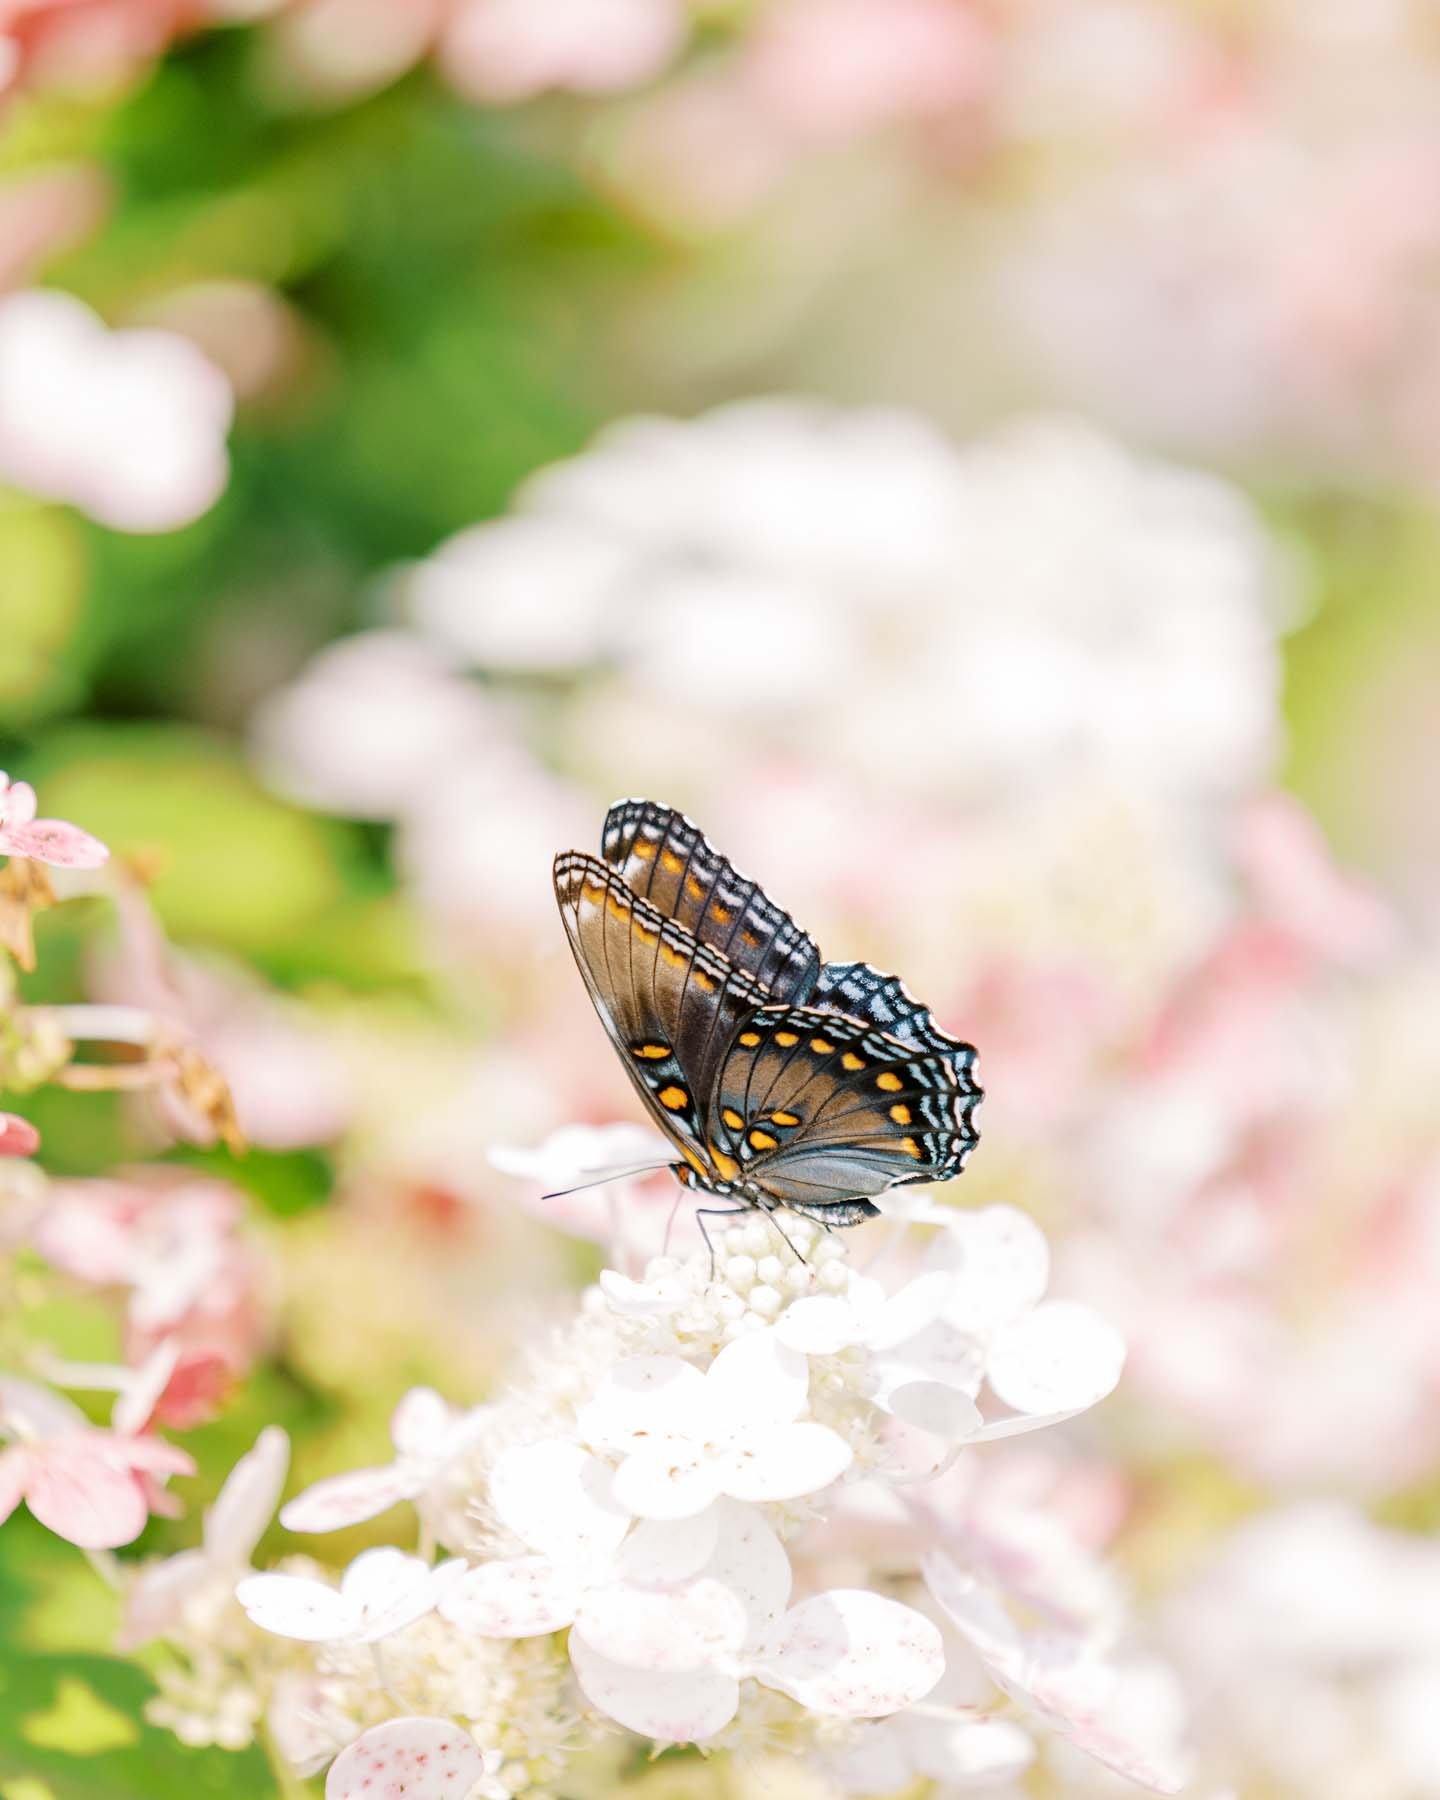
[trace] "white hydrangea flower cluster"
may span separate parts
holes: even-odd
[[[265,1712],[270,1739],[300,1775],[326,1766],[331,1799],[385,1792],[494,1799],[551,1789],[570,1760],[622,1730],[663,1745],[805,1753],[850,1793],[883,1762],[922,1772],[950,1756],[955,1778],[1008,1780],[1035,1754],[1028,1732],[991,1712],[1025,1709],[1110,1766],[1167,1792],[1169,1771],[1126,1745],[1096,1713],[1113,1621],[1100,1636],[1072,1630],[1062,1682],[1009,1608],[1036,1598],[962,1566],[964,1546],[915,1500],[974,1445],[1066,1419],[1104,1397],[1119,1379],[1124,1347],[1102,1318],[1075,1302],[1045,1299],[1049,1251],[1033,1222],[1008,1206],[968,1212],[920,1203],[910,1210],[936,1231],[923,1247],[906,1228],[882,1257],[908,1259],[907,1278],[890,1288],[852,1266],[846,1241],[800,1219],[741,1221],[717,1237],[715,1257],[653,1258],[638,1280],[607,1269],[566,1328],[499,1402],[461,1413],[426,1389],[409,1394],[392,1421],[395,1462],[316,1483],[281,1511],[290,1529],[320,1531],[353,1525],[404,1499],[420,1513],[421,1554],[385,1545],[362,1552],[337,1582],[306,1558],[257,1575],[248,1560],[284,1477],[283,1442],[270,1433],[238,1469],[208,1524],[205,1547],[145,1573],[131,1596],[130,1640],[165,1634],[189,1655],[191,1716],[209,1644],[224,1634],[233,1681],[211,1697],[229,1721]],[[832,1586],[825,1573],[827,1539],[853,1534],[869,1495],[902,1500],[904,1551],[841,1559],[866,1579]]]

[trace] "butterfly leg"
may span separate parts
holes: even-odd
[[[698,1209],[695,1215],[696,1221],[710,1257],[710,1279],[714,1281],[716,1268],[715,1253],[713,1243],[703,1221],[705,1217],[730,1217],[745,1214],[753,1209],[747,1204],[734,1207],[719,1209]]]

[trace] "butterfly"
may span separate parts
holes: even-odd
[[[973,1047],[944,1033],[898,979],[863,963],[824,963],[811,936],[714,848],[686,816],[648,800],[624,800],[606,814],[600,858],[576,850],[560,852],[553,863],[556,898],[574,957],[600,1019],[644,1103],[680,1155],[670,1169],[685,1186],[736,1203],[704,1213],[787,1209],[828,1226],[849,1226],[879,1215],[873,1197],[904,1183],[945,1181],[959,1174],[979,1136],[972,1117],[981,1097]]]

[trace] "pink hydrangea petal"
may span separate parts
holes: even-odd
[[[490,1479],[490,1499],[501,1520],[528,1549],[560,1561],[610,1552],[619,1546],[629,1525],[631,1516],[619,1499],[611,1469],[577,1445],[559,1440],[548,1440],[502,1453]]]
[[[104,844],[80,828],[60,820],[35,820],[29,824],[11,823],[0,826],[0,853],[27,858],[52,866],[77,869],[93,869],[103,866],[109,857],[109,850]]]
[[[633,1514],[643,1519],[674,1520],[688,1517],[708,1509],[722,1491],[721,1464],[706,1454],[689,1439],[660,1437],[626,1458],[615,1473],[613,1490],[615,1501]]]
[[[157,1475],[192,1475],[197,1471],[194,1459],[185,1450],[149,1434],[129,1435],[98,1431],[92,1435],[100,1441],[94,1446],[96,1452],[117,1465],[131,1470]]]
[[[1029,1216],[1015,1208],[999,1205],[972,1211],[955,1211],[942,1235],[932,1245],[928,1260],[935,1266],[953,1272],[954,1282],[946,1303],[946,1317],[963,1331],[986,1331],[1025,1313],[1044,1296],[1049,1277],[1049,1251],[1043,1233]]]
[[[706,1402],[714,1417],[728,1425],[787,1424],[799,1417],[808,1402],[809,1370],[804,1355],[782,1342],[773,1330],[751,1332],[722,1348],[705,1375]]]
[[[10,824],[26,825],[33,821],[38,810],[37,796],[32,784],[21,781],[11,783],[4,773],[0,771],[0,821]]]
[[[274,1573],[250,1576],[237,1583],[236,1597],[254,1624],[277,1635],[309,1642],[324,1642],[347,1637],[353,1634],[357,1621],[356,1609],[335,1589],[310,1578]]]
[[[953,1277],[948,1270],[932,1270],[915,1278],[883,1302],[868,1323],[865,1340],[873,1350],[884,1351],[906,1342],[925,1330],[939,1319],[947,1304],[953,1285]]]
[[[414,1498],[418,1488],[414,1472],[397,1464],[349,1471],[316,1482],[286,1503],[280,1514],[280,1521],[287,1530],[306,1533],[327,1532],[351,1526],[380,1515],[393,1505]]]
[[[614,1563],[618,1579],[649,1585],[673,1585],[698,1574],[714,1554],[720,1533],[720,1509],[712,1508],[704,1512],[677,1520],[641,1520],[621,1546]]]
[[[723,1468],[723,1491],[739,1501],[762,1502],[794,1498],[828,1486],[850,1466],[854,1455],[849,1445],[832,1429],[809,1420],[797,1423],[769,1425],[747,1435],[725,1460]]]
[[[461,1628],[485,1637],[522,1638],[546,1635],[570,1625],[576,1616],[581,1590],[575,1571],[556,1567],[546,1559],[538,1556],[486,1563],[469,1570],[443,1596],[438,1607],[441,1615]]]
[[[23,1435],[45,1437],[88,1430],[88,1420],[79,1407],[58,1392],[17,1376],[0,1375],[0,1422],[20,1427]]]
[[[581,1410],[578,1427],[581,1439],[597,1450],[624,1453],[650,1435],[680,1429],[704,1406],[704,1378],[695,1367],[673,1356],[627,1358],[608,1375],[594,1399]]]
[[[218,1562],[246,1563],[273,1516],[283,1488],[289,1464],[289,1439],[280,1426],[269,1426],[262,1430],[251,1450],[237,1461],[204,1521],[204,1541],[207,1553]]]
[[[387,1545],[362,1552],[348,1567],[341,1579],[340,1590],[344,1602],[359,1615],[358,1639],[363,1642],[375,1642],[422,1617],[433,1608],[440,1595],[434,1570],[423,1560]]]
[[[1074,1301],[1049,1301],[1002,1329],[991,1342],[985,1365],[990,1389],[1005,1403],[1021,1413],[1053,1413],[1081,1410],[1107,1396],[1118,1383],[1125,1359],[1125,1344],[1119,1333],[1093,1309]]]
[[[827,1355],[836,1353],[857,1340],[857,1319],[852,1307],[840,1298],[829,1296],[811,1296],[794,1301],[781,1315],[775,1327],[775,1335],[785,1345],[806,1355]]]
[[[600,1655],[580,1635],[571,1633],[570,1658],[581,1689],[592,1705],[625,1728],[661,1743],[703,1742],[724,1728],[734,1716],[739,1704],[739,1685],[733,1678],[706,1668],[668,1674],[623,1668]]]
[[[575,1631],[606,1659],[623,1667],[669,1673],[697,1669],[740,1649],[746,1638],[748,1620],[744,1601],[722,1582],[705,1575],[673,1589],[652,1589],[617,1582],[589,1590],[576,1613]]]
[[[28,1120],[9,1112],[0,1112],[0,1156],[28,1157],[34,1155],[39,1148],[41,1140],[39,1132]]]
[[[339,1754],[328,1773],[325,1790],[326,1800],[462,1800],[486,1773],[486,1756],[470,1734],[451,1720],[428,1717],[404,1717],[370,1728]]]
[[[190,1600],[215,1580],[215,1569],[204,1551],[192,1548],[143,1569],[126,1597],[123,1619],[117,1637],[117,1648],[128,1651],[171,1633],[179,1623]]]
[[[893,1600],[861,1590],[837,1590],[806,1600],[786,1614],[755,1665],[760,1678],[788,1693],[810,1711],[829,1716],[858,1718],[884,1716],[922,1699],[945,1673],[943,1643],[938,1629],[920,1613]]]
[[[145,1495],[132,1473],[90,1439],[103,1437],[98,1432],[70,1439],[53,1439],[31,1448],[24,1495],[32,1513],[53,1532],[84,1549],[112,1548],[131,1542],[144,1527],[148,1511]]]
[[[922,1573],[929,1591],[949,1619],[973,1647],[991,1673],[1008,1685],[1024,1672],[1024,1645],[1016,1626],[996,1597],[974,1577],[962,1570],[943,1552],[931,1551],[922,1558]]]

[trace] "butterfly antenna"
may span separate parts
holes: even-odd
[[[636,1166],[615,1168],[592,1175],[589,1179],[573,1186],[543,1194],[542,1201],[563,1197],[609,1183],[659,1171],[673,1166],[669,1160]]]

